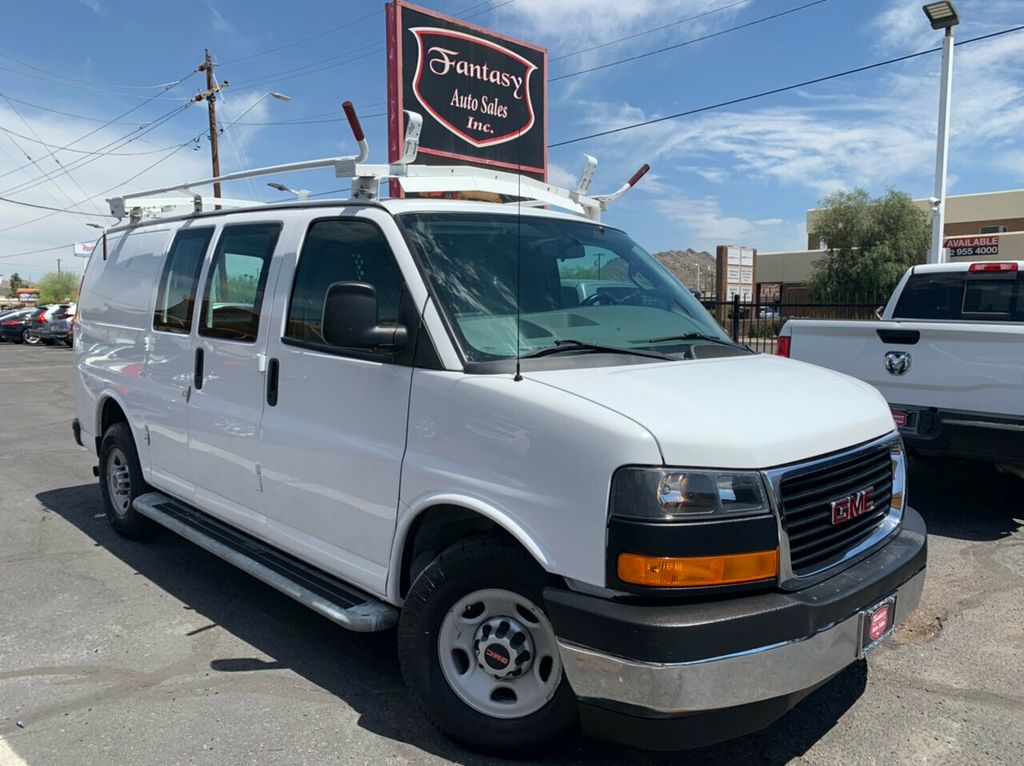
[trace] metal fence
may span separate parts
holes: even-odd
[[[734,340],[748,345],[756,351],[774,354],[779,330],[788,319],[823,319],[856,320],[876,319],[888,297],[850,296],[829,302],[792,302],[776,301],[742,302],[737,295],[732,301],[719,303],[713,300],[702,302]]]

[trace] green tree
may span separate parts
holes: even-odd
[[[828,251],[827,257],[818,263],[810,281],[811,293],[817,300],[855,295],[880,296],[891,292],[907,268],[925,261],[930,241],[930,226],[927,214],[914,205],[909,195],[891,189],[884,197],[872,199],[866,191],[859,188],[849,192],[839,190],[822,200],[822,209],[813,223],[811,233],[818,236]]]
[[[44,275],[38,282],[39,304],[62,303],[70,302],[74,298],[78,288],[79,279],[75,274],[51,272]]]
[[[15,298],[17,294],[17,290],[28,286],[28,282],[22,278],[20,276],[17,272],[11,274],[9,281],[9,287],[7,297],[11,298]]]

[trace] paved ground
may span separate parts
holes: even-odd
[[[181,764],[488,763],[449,744],[424,723],[401,684],[392,634],[360,635],[348,633],[170,533],[144,545],[117,538],[103,518],[90,456],[71,442],[70,350],[0,345],[0,700],[0,764],[102,765]],[[549,764],[782,764],[1023,763],[1024,759],[1024,532],[1024,483],[983,468],[915,466],[910,497],[930,523],[931,560],[923,607],[914,621],[864,663],[853,666],[764,732],[710,749],[680,755],[653,756],[592,741],[570,742]]]

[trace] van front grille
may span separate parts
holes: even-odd
[[[791,567],[795,575],[802,576],[824,569],[842,560],[847,553],[872,535],[889,513],[893,486],[892,459],[889,446],[882,444],[803,467],[798,466],[782,474],[779,490],[783,527],[789,538]],[[833,522],[833,503],[842,503],[847,499],[867,499],[864,512],[845,521]]]

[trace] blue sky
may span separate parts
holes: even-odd
[[[386,160],[384,19],[382,0],[264,2],[260,0],[178,0],[173,3],[127,3],[110,0],[44,0],[6,5],[0,35],[0,92],[0,167],[0,196],[63,209],[114,186],[138,189],[209,175],[206,106],[181,108],[202,85],[202,74],[190,74],[208,46],[220,64],[217,78],[230,81],[219,116],[227,127],[221,142],[222,171],[352,152],[353,141],[340,117],[340,102],[351,98],[363,116],[373,162]],[[804,212],[832,190],[860,185],[877,194],[890,187],[929,197],[933,181],[939,57],[934,55],[731,107],[551,150],[550,178],[567,185],[582,167],[584,151],[600,158],[594,192],[614,189],[645,161],[653,170],[607,217],[652,251],[735,243],[772,251],[805,246]],[[735,98],[936,46],[941,41],[920,12],[921,0],[828,0],[786,16],[622,65],[554,82],[549,85],[549,140],[553,143],[617,126]],[[421,4],[548,47],[552,78],[719,31],[806,4],[809,0],[422,0]],[[968,193],[1024,187],[1024,31],[957,49],[949,192]],[[0,273],[39,276],[57,265],[80,269],[68,249],[29,255],[19,253],[92,238],[84,223],[110,219],[48,213],[0,201]],[[1024,0],[956,0],[963,20],[956,34],[964,39],[1024,23]],[[341,186],[328,172],[281,178],[294,187],[323,192]],[[262,183],[240,182],[227,190],[232,197],[282,199]],[[75,208],[95,215],[106,211],[102,196]],[[272,90],[288,94],[290,103],[260,97]],[[576,53],[628,35],[638,35],[628,41]],[[710,10],[714,13],[680,24],[671,23]],[[111,144],[137,130],[131,144]],[[161,161],[128,185],[122,182]],[[102,124],[138,106],[111,126]],[[164,123],[149,124],[177,109]]]

